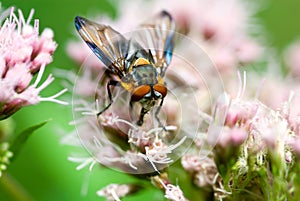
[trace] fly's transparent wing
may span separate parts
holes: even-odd
[[[75,17],[75,25],[77,30],[82,38],[92,50],[95,54],[107,67],[111,72],[119,76],[119,77],[123,77],[126,72],[125,65],[125,60],[128,54],[129,42],[126,38],[116,31],[109,26],[98,24],[82,17]]]
[[[142,31],[138,35],[138,40],[145,50],[149,49],[150,53],[153,57],[154,63],[158,68],[161,68],[161,75],[163,76],[167,67],[168,67],[171,61],[172,57],[174,42],[175,23],[173,19],[169,13],[165,11],[161,11],[158,15],[154,17],[154,19],[141,25]]]

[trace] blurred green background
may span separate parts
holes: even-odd
[[[75,171],[76,165],[66,160],[70,152],[69,148],[61,146],[59,142],[61,128],[71,131],[73,128],[67,124],[72,118],[71,108],[49,103],[42,103],[38,105],[25,108],[15,114],[13,118],[17,123],[16,128],[17,132],[48,119],[53,119],[48,124],[39,130],[29,139],[24,148],[18,157],[9,167],[7,172],[13,177],[12,181],[28,192],[30,199],[41,201],[66,200],[104,200],[96,196],[96,191],[106,185],[110,183],[121,181],[125,182],[135,181],[131,177],[109,170],[101,169],[96,167],[89,177],[89,187],[86,195],[81,195],[82,186],[88,175],[87,170]],[[54,55],[54,62],[48,66],[47,73],[56,68],[73,69],[77,66],[68,57],[65,52],[65,46],[70,39],[75,38],[75,29],[73,24],[73,20],[76,15],[95,15],[98,13],[107,13],[114,17],[116,14],[115,6],[108,0],[86,0],[82,1],[68,0],[60,1],[62,0],[43,1],[39,0],[6,0],[1,2],[4,9],[14,5],[23,10],[25,17],[27,16],[31,8],[35,8],[35,13],[34,18],[40,19],[40,30],[49,27],[53,29],[55,34],[55,39],[58,44],[58,48]],[[257,15],[259,22],[262,26],[267,37],[268,44],[275,47],[280,53],[286,45],[297,39],[300,35],[300,28],[298,19],[300,19],[300,4],[299,0],[269,0],[264,2],[261,10]],[[123,200],[150,200],[160,197],[161,193],[152,188],[132,198],[128,198]],[[12,197],[10,191],[16,190],[13,186],[12,189],[4,188],[4,186],[0,181],[0,200],[25,200],[25,197],[22,198]],[[58,79],[42,94],[45,96],[55,93],[61,89],[60,80]]]

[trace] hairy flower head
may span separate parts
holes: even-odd
[[[16,15],[14,8],[10,8],[10,12],[5,11],[1,20],[2,22],[0,30],[0,111],[0,120],[8,117],[24,106],[37,104],[41,101],[50,101],[65,104],[67,103],[54,99],[66,90],[64,90],[51,97],[45,98],[40,97],[39,93],[51,83],[54,79],[50,74],[44,83],[40,83],[46,66],[52,61],[52,56],[57,46],[53,39],[53,31],[47,27],[40,35],[39,32],[39,21],[35,20],[33,25],[30,24],[34,12],[32,9],[27,20],[24,17],[20,9]],[[37,74],[34,84],[31,83],[33,78]]]

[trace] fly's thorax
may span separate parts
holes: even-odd
[[[151,64],[145,64],[147,65],[142,65],[134,67],[133,66],[132,73],[131,72],[133,79],[137,86],[144,85],[153,85],[158,83],[158,79],[159,75],[158,74],[155,66]]]
[[[163,84],[163,81],[160,75],[159,68],[155,68],[157,67],[146,59],[142,58],[138,58],[135,62],[134,61],[128,70],[128,71],[121,79],[121,83],[122,87],[128,91],[132,92],[134,88],[144,85],[148,85]]]

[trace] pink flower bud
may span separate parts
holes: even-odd
[[[33,49],[31,46],[25,46],[23,47],[22,47],[18,49],[14,52],[12,54],[10,60],[12,62],[8,64],[10,65],[15,65],[17,63],[27,62],[30,61]]]
[[[26,100],[20,99],[18,98],[8,103],[1,109],[0,114],[0,120],[3,119],[4,119],[10,116],[16,112],[26,104]]]
[[[52,40],[54,36],[54,34],[53,30],[49,28],[45,28],[42,33],[41,35],[41,39]]]
[[[34,74],[39,70],[42,65],[46,65],[52,62],[52,56],[48,53],[43,52],[39,54],[34,58],[34,59],[32,63],[32,66],[30,67],[30,71]]]
[[[33,30],[35,29],[31,26],[26,24],[26,25],[23,26],[22,32],[22,36],[25,38],[29,38],[35,35],[36,34],[38,34]]]
[[[248,135],[247,131],[242,127],[243,128],[239,128],[237,127],[231,128],[225,127],[222,132],[218,141],[218,144],[224,148],[232,146],[238,146],[240,145],[247,139]]]
[[[51,40],[47,40],[43,42],[42,46],[40,51],[43,52],[48,52],[50,54],[54,54],[52,53],[56,50],[57,46],[57,44],[53,41]]]
[[[6,72],[7,68],[6,67],[6,63],[2,55],[0,55],[0,77],[3,77],[5,72]]]

